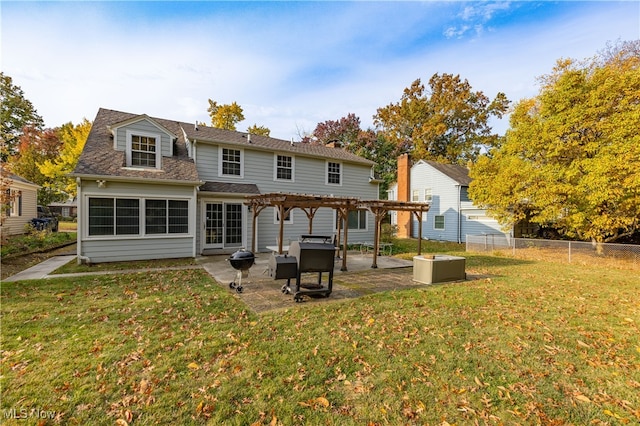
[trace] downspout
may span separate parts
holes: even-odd
[[[457,227],[458,233],[457,231],[458,237],[458,243],[461,243],[461,191],[461,185],[456,185],[458,189],[457,203],[458,217],[458,229]]]
[[[82,232],[84,220],[83,219],[83,212],[82,207],[83,203],[82,190],[82,182],[80,177],[76,177],[77,193],[77,218],[79,218],[78,222],[77,231],[77,247],[76,251],[77,257],[77,263],[79,266],[82,262]]]
[[[193,194],[193,199],[194,207],[192,210],[191,218],[191,222],[193,227],[193,234],[192,255],[195,259],[197,256],[197,244],[200,233],[198,232],[199,228],[199,224],[197,223],[198,201],[198,197],[199,187],[194,187]]]

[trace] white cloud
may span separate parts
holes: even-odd
[[[638,3],[562,5],[561,14],[528,19],[510,11],[527,5],[520,3],[390,3],[382,2],[245,4],[245,11],[234,3],[190,3],[203,9],[197,14],[180,12],[179,3],[157,3],[154,7],[172,6],[177,11],[167,16],[143,15],[145,4],[134,10],[118,10],[114,3],[3,3],[2,30],[2,68],[24,91],[50,127],[70,121],[92,120],[99,106],[185,121],[210,121],[206,111],[208,97],[222,103],[238,102],[244,109],[246,120],[238,126],[241,131],[254,124],[270,127],[273,136],[289,139],[314,128],[318,122],[337,119],[351,112],[359,116],[364,127],[370,126],[377,108],[399,100],[403,89],[420,77],[425,84],[434,73],[452,73],[468,79],[473,88],[493,97],[500,90],[513,100],[536,95],[536,77],[551,70],[557,58],[570,56],[581,59],[595,54],[609,40],[638,38]]]

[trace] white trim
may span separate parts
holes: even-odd
[[[148,132],[140,131],[135,131],[127,128],[126,133],[126,147],[125,151],[126,159],[126,167],[144,170],[155,169],[162,169],[162,154],[161,156],[162,148],[162,135]],[[156,140],[155,153],[156,167],[147,167],[136,165],[137,166],[132,165],[132,136],[137,136],[153,138]]]
[[[344,178],[344,170],[343,163],[340,161],[336,160],[334,161],[330,160],[326,160],[325,163],[325,185],[336,186],[342,186],[342,185]],[[329,165],[330,163],[334,164],[338,164],[340,168],[340,172],[339,174],[340,178],[340,182],[338,183],[330,183],[329,180]]]
[[[218,146],[218,177],[236,178],[240,179],[244,177],[244,149],[234,147]],[[228,150],[239,151],[240,155],[240,175],[223,174],[222,169],[223,171],[223,152],[225,149]]]
[[[424,201],[427,202],[431,202],[433,198],[433,189],[429,187],[425,188],[424,189]]]
[[[249,222],[250,214],[248,210],[248,206],[244,205],[242,199],[232,198],[223,198],[215,197],[213,198],[201,198],[199,201],[199,206],[201,218],[200,224],[198,224],[200,230],[199,234],[200,246],[200,254],[205,250],[214,249],[223,249],[236,248],[239,246],[233,245],[226,245],[223,237],[222,243],[214,245],[206,245],[206,234],[205,230],[206,226],[206,204],[219,204],[223,205],[223,216],[225,212],[224,204],[237,204],[241,205],[242,217],[242,226],[241,247],[247,247],[249,230],[250,226]],[[222,227],[226,227],[225,223]]]
[[[355,210],[351,210],[348,214],[354,212],[358,212],[365,211],[365,228],[349,228],[348,231],[350,236],[352,233],[363,232],[369,232],[369,220],[371,215],[372,215],[368,209],[359,209]],[[337,217],[338,215],[337,210],[334,210],[333,217],[333,230],[336,231],[337,229]],[[347,218],[347,222],[346,226],[348,227],[348,216]]]
[[[279,217],[278,219],[279,210],[276,206],[272,208],[273,212],[273,224],[275,225],[279,225]],[[289,225],[294,223],[293,220],[293,210],[295,209],[290,209],[288,215],[288,219],[285,219],[283,222],[284,225]]]
[[[110,240],[115,239],[119,240],[130,239],[178,238],[193,237],[195,229],[195,217],[190,213],[194,206],[195,199],[191,197],[179,196],[137,196],[113,194],[94,193],[82,194],[81,206],[84,211],[82,215],[82,225],[79,230],[84,236],[82,240]],[[92,198],[125,199],[138,199],[139,217],[138,228],[139,232],[136,234],[115,234],[115,221],[114,224],[114,233],[109,235],[89,235],[89,205],[88,200]],[[176,201],[187,201],[189,210],[188,219],[188,229],[186,233],[168,233],[148,234],[145,232],[146,204],[147,199],[155,200]]]
[[[273,157],[274,159],[273,176],[273,180],[279,182],[295,182],[295,156],[282,153],[275,152]],[[277,177],[278,165],[278,156],[287,157],[291,159],[291,179],[283,179]]]

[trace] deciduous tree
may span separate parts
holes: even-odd
[[[374,171],[376,176],[383,181],[380,187],[380,197],[386,198],[386,192],[390,184],[394,181],[396,176],[397,160],[399,153],[398,147],[387,139],[383,133],[370,129],[362,130],[360,126],[360,119],[353,112],[337,120],[328,120],[318,124],[310,136],[303,138],[303,142],[317,144],[338,143],[340,147],[350,152],[375,162]]]
[[[509,102],[503,93],[498,93],[492,101],[480,91],[473,91],[467,80],[462,80],[459,75],[444,74],[440,75],[435,73],[429,81],[429,91],[418,78],[404,91],[400,101],[378,109],[373,121],[385,134],[387,138],[406,151],[411,151],[413,159],[429,159],[447,163],[464,165],[476,159],[482,149],[496,145],[500,137],[493,133],[489,123],[491,117],[501,117],[507,110]]]
[[[541,90],[537,98],[520,100],[511,115],[505,143],[481,158],[471,169],[470,195],[475,202],[487,208],[507,226],[525,218],[542,225],[552,224],[571,237],[600,241],[613,241],[640,229],[640,110],[640,50],[629,49],[629,45],[621,44],[617,54],[600,55],[589,61],[559,60],[551,73],[541,78]]]
[[[216,101],[209,100],[208,99],[209,105],[208,111],[211,118],[211,122],[213,127],[229,130],[236,130],[236,124],[244,120],[243,109],[235,101],[231,104],[222,105],[218,105]]]
[[[62,147],[58,156],[52,159],[46,159],[42,162],[37,164],[39,171],[46,179],[42,186],[47,190],[64,199],[72,198],[76,196],[77,190],[75,179],[68,176],[74,170],[84,146],[91,128],[92,123],[85,119],[79,124],[74,126],[71,122],[65,124],[56,130],[58,137],[62,144]]]
[[[264,126],[259,126],[256,124],[255,124],[247,129],[247,133],[264,136],[269,137],[270,135],[270,129]]]
[[[26,126],[40,130],[44,125],[43,119],[37,113],[31,102],[24,97],[24,92],[20,87],[13,84],[12,78],[0,71],[0,161],[6,161],[9,156],[16,154],[20,137],[23,133],[23,128]]]
[[[54,129],[47,129],[43,131],[29,127],[25,127],[24,134],[20,137],[20,141],[17,154],[9,158],[13,173],[43,187],[38,192],[38,204],[47,205],[53,201],[59,201],[63,198],[49,189],[44,185],[48,182],[48,178],[40,172],[38,165],[43,163],[47,160],[52,160],[58,157],[61,149],[62,144],[57,133]]]

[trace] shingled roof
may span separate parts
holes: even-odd
[[[472,180],[469,176],[468,169],[462,166],[450,164],[446,164],[433,161],[429,160],[421,160],[447,176],[452,179],[459,184],[463,186],[469,186]]]
[[[323,145],[317,145],[306,143],[296,143],[280,139],[258,135],[222,129],[206,126],[196,126],[193,124],[182,123],[185,132],[190,140],[202,141],[232,145],[238,145],[246,148],[249,147],[253,149],[271,151],[286,152],[295,155],[299,155],[323,158],[362,164],[372,166],[376,163],[351,153],[341,148],[328,147]]]
[[[210,127],[172,120],[151,117],[101,108],[97,114],[83,151],[73,174],[77,176],[102,176],[140,179],[200,182],[194,160],[188,157],[186,136],[190,141],[235,145],[258,150],[285,152],[293,154],[361,164],[371,166],[376,163],[351,153],[343,149],[303,143],[294,143],[285,140]],[[125,163],[125,152],[113,150],[113,139],[110,128],[114,126],[138,118],[149,118],[177,137],[173,156],[162,158],[162,171],[152,170],[140,170],[123,167]]]
[[[153,180],[180,181],[191,182],[195,184],[200,182],[194,161],[188,156],[185,139],[179,122],[162,119],[152,118],[157,123],[173,133],[177,138],[172,157],[162,157],[162,170],[146,170],[125,168],[125,152],[113,150],[113,137],[109,128],[117,124],[143,116],[100,108],[94,121],[84,148],[77,165],[72,175],[81,176],[99,176]]]

